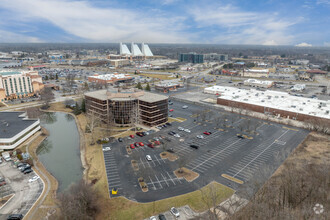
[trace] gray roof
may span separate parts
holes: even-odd
[[[145,92],[143,96],[138,97],[139,100],[147,102],[155,102],[168,99],[168,97],[164,95],[157,94],[148,92]]]
[[[25,112],[0,112],[0,138],[9,138],[13,137],[37,121],[37,119],[32,119],[24,120],[23,121],[24,117],[19,117],[19,115],[21,115]]]

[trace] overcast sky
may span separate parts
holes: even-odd
[[[83,0],[0,0],[0,42],[99,42],[104,43],[111,42],[115,43],[120,42],[175,43],[201,43],[234,44],[291,45],[297,45],[330,46],[330,0],[230,0]]]

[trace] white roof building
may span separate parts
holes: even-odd
[[[278,109],[291,112],[294,112],[298,114],[303,114],[323,118],[330,119],[330,100],[323,100],[301,97],[291,95],[285,92],[272,91],[272,90],[261,91],[253,89],[244,89],[231,87],[219,86],[214,86],[205,89],[205,90],[220,94],[219,98],[231,101],[239,102],[261,106]]]

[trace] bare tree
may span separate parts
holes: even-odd
[[[89,220],[94,219],[100,210],[98,206],[98,201],[100,197],[98,193],[93,189],[91,185],[86,183],[83,180],[78,183],[71,186],[69,190],[65,192],[58,195],[58,205],[60,212],[58,215],[58,219],[68,220],[72,219]]]
[[[86,130],[88,130],[91,134],[91,145],[94,145],[95,143],[95,128],[99,126],[100,122],[100,119],[96,116],[94,112],[92,112],[88,118],[87,116],[87,121]]]
[[[177,161],[179,167],[179,171],[177,172],[182,173],[183,173],[183,167],[189,163],[189,161],[190,161],[192,160],[187,158],[189,157],[185,156],[180,156]]]
[[[43,104],[42,108],[45,109],[49,108],[49,103],[54,99],[54,95],[51,88],[47,87],[43,89],[40,93],[40,98],[43,103]]]

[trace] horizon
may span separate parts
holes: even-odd
[[[223,1],[207,0],[202,2],[194,0],[165,0],[160,3],[154,0],[137,0],[125,1],[113,0],[109,1],[103,0],[94,1],[90,0],[50,0],[46,1],[38,0],[4,0],[0,6],[0,43],[97,43],[130,42],[146,42],[150,44],[174,44],[245,45],[323,47],[330,47],[329,17],[330,0],[317,0],[313,2],[293,0],[287,1],[281,0],[255,1],[221,0]]]

